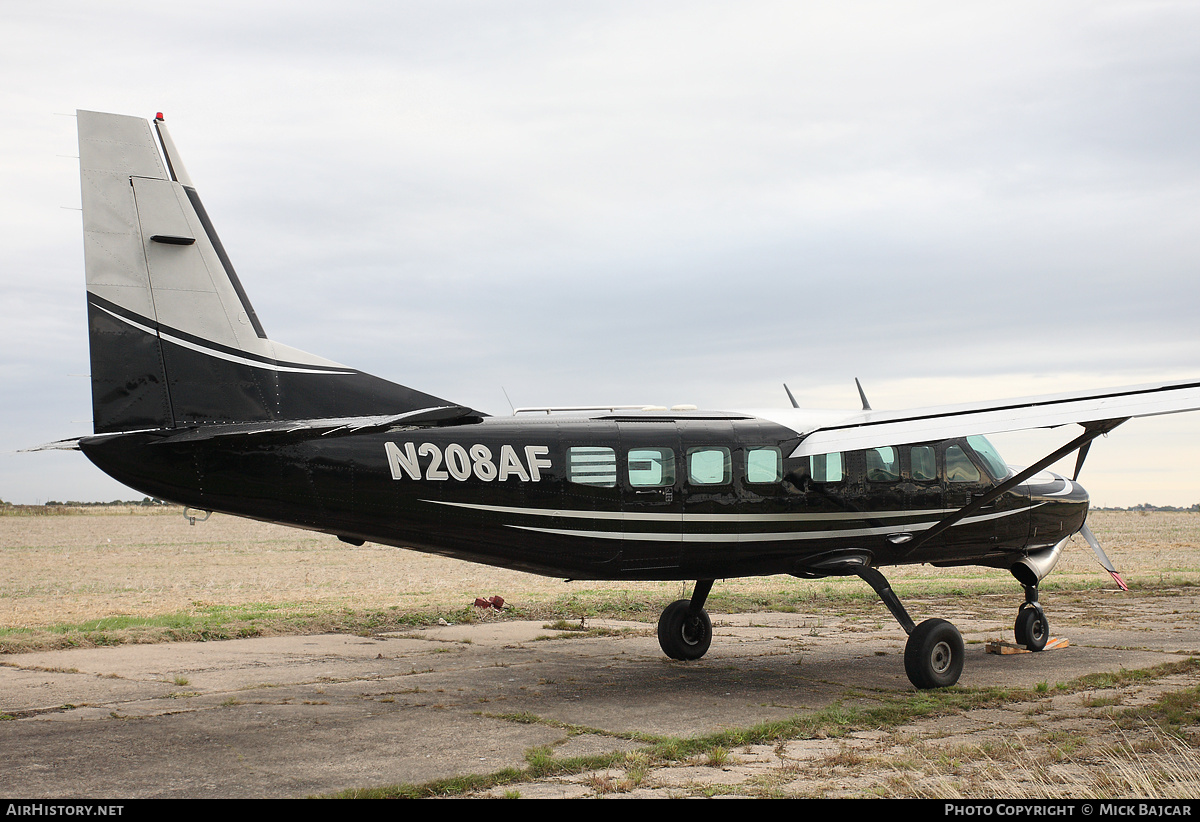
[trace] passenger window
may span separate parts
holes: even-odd
[[[776,448],[759,448],[748,450],[746,456],[746,483],[776,483],[782,479],[782,459],[780,450]]]
[[[668,448],[650,448],[646,449],[631,449],[628,453],[628,477],[631,486],[640,488],[645,487],[666,487],[674,485],[675,475],[674,452]]]
[[[910,450],[910,460],[911,476],[914,481],[930,481],[936,479],[936,466],[935,449],[931,446],[913,446]]]
[[[898,481],[900,477],[897,452],[894,447],[883,447],[868,450],[865,453],[868,482],[891,482]]]
[[[567,451],[567,477],[569,482],[600,487],[615,487],[617,474],[615,450],[607,447],[569,447]]]
[[[728,484],[731,480],[731,467],[730,452],[728,448],[694,448],[688,450],[688,480],[691,485],[705,485]]]
[[[841,453],[829,453],[831,454],[814,455],[810,457],[810,476],[814,482],[840,482],[843,478],[843,458]]]
[[[981,478],[979,471],[966,455],[961,447],[953,445],[946,449],[946,476],[949,483],[979,482]]]

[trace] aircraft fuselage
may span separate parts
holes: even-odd
[[[308,431],[223,435],[221,426],[205,428],[98,436],[80,444],[100,468],[143,493],[191,506],[333,533],[347,540],[383,543],[541,574],[583,579],[710,579],[782,573],[820,576],[822,557],[858,553],[875,566],[914,563],[1008,565],[1021,556],[1053,545],[1083,525],[1088,499],[1082,488],[1066,479],[1019,485],[916,550],[906,545],[947,514],[989,490],[1000,478],[964,439],[798,458],[789,456],[801,439],[793,430],[753,417],[631,415],[605,418],[548,416],[498,418],[441,427],[399,427],[367,433]]]

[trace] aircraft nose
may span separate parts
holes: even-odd
[[[1031,517],[1031,533],[1040,538],[1061,538],[1077,532],[1085,522],[1089,506],[1089,497],[1083,486],[1069,478],[1048,472],[1042,472],[1029,479],[1024,489],[1028,492]]]
[[[1048,472],[1042,472],[1033,476],[1024,484],[1033,504],[1042,503],[1087,503],[1090,498],[1082,485],[1066,477]]]

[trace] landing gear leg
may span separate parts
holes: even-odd
[[[1043,650],[1049,638],[1049,630],[1048,621],[1038,601],[1038,586],[1034,585],[1025,585],[1026,600],[1019,610],[1014,629],[1017,643],[1026,647],[1029,651],[1036,652]]]
[[[909,636],[905,650],[905,670],[912,684],[920,690],[952,686],[957,682],[962,672],[965,649],[961,634],[950,622],[940,619],[930,619],[916,625],[882,574],[874,568],[864,567],[856,570],[857,574],[871,586]]]
[[[703,607],[715,580],[698,580],[691,599],[676,600],[663,611],[658,624],[658,638],[663,652],[670,658],[680,660],[693,660],[701,658],[710,647],[712,636],[711,622]]]

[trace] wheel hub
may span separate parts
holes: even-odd
[[[949,668],[952,662],[953,654],[949,644],[943,641],[936,644],[932,651],[930,660],[932,669],[939,674],[945,673]]]

